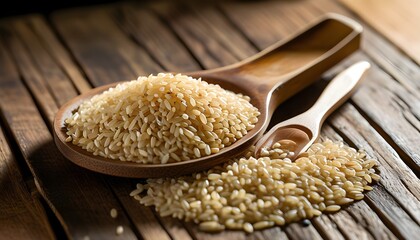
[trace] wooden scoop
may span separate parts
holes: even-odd
[[[288,157],[293,160],[310,147],[318,137],[320,133],[320,129],[324,121],[329,115],[349,98],[363,78],[366,72],[370,67],[369,63],[365,61],[361,61],[348,68],[337,76],[330,82],[316,102],[310,109],[303,113],[292,118],[277,124],[256,143],[255,154],[257,157],[263,148],[269,148],[275,143],[284,139],[291,140],[298,144],[293,153]]]
[[[350,19],[336,14],[329,14],[294,35],[282,41],[243,61],[229,66],[211,70],[194,72],[186,74],[196,77],[200,77],[207,82],[218,84],[223,88],[250,96],[251,102],[261,113],[255,128],[248,132],[244,137],[228,147],[215,154],[197,159],[180,162],[164,164],[142,164],[109,159],[94,155],[78,146],[65,142],[67,137],[64,122],[82,102],[118,84],[116,83],[96,88],[73,99],[61,107],[54,121],[54,138],[57,146],[64,156],[78,165],[91,170],[116,176],[146,178],[147,177],[166,177],[186,174],[207,169],[223,162],[245,151],[259,139],[266,129],[273,113],[277,106],[288,98],[311,84],[316,80],[320,78],[321,74],[359,48],[362,29],[361,25]]]

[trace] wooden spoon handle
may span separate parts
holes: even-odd
[[[278,105],[290,97],[317,80],[327,70],[359,48],[360,40],[360,35],[363,29],[360,24],[346,17],[336,14],[327,14],[327,15],[286,39],[279,42],[253,56],[238,63],[225,67],[193,73],[189,74],[193,76],[200,76],[212,83],[221,83],[224,88],[234,91],[240,92],[252,97],[256,101],[269,105],[269,115],[275,110]]]
[[[370,67],[369,63],[365,61],[361,61],[354,64],[339,74],[330,82],[316,102],[308,111],[303,114],[306,118],[311,119],[320,125],[322,125],[323,121],[335,110],[347,100],[355,90],[357,85],[360,83],[364,75]]]

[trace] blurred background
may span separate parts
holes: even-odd
[[[19,15],[33,13],[37,12],[38,13],[48,13],[57,9],[67,8],[72,7],[93,5],[97,4],[117,2],[120,0],[60,0],[56,1],[38,0],[29,1],[27,0],[13,0],[7,2],[7,4],[3,2],[0,8],[0,17],[5,17],[15,15]]]

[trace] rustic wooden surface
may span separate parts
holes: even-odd
[[[364,1],[302,0],[298,1],[233,1],[222,3],[179,3],[163,2],[143,4],[130,2],[58,11],[46,16],[37,14],[0,19],[0,194],[0,239],[116,239],[116,226],[123,226],[124,231],[121,239],[372,239],[417,239],[420,234],[420,70],[417,54],[408,50],[418,48],[418,42],[397,41],[390,29],[408,20],[403,17],[412,12],[406,4],[402,4],[402,15],[398,15],[398,3],[392,14],[381,8],[371,14],[362,5]],[[51,125],[56,110],[69,99],[91,88],[116,81],[133,79],[137,76],[164,71],[188,71],[213,68],[233,63],[252,55],[292,33],[326,12],[336,12],[352,17],[365,26],[362,49],[325,74],[323,80],[289,100],[279,108],[272,121],[274,123],[303,111],[312,103],[327,81],[351,63],[361,60],[370,61],[373,66],[362,86],[349,101],[328,119],[323,129],[323,137],[343,141],[352,146],[365,149],[370,156],[379,160],[382,179],[365,198],[334,214],[327,214],[311,220],[312,225],[305,227],[300,223],[294,223],[282,228],[277,227],[249,234],[237,231],[230,231],[214,234],[200,232],[196,225],[167,217],[162,218],[151,208],[141,206],[128,195],[138,180],[109,177],[82,169],[72,164],[61,155],[52,142]],[[403,35],[410,30],[417,34],[414,29],[398,26],[396,32]],[[118,216],[115,220],[109,215],[112,208],[118,209]]]

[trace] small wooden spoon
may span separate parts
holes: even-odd
[[[324,72],[359,48],[362,29],[361,25],[346,17],[335,14],[328,14],[294,35],[282,41],[243,61],[226,67],[210,70],[186,73],[194,77],[200,77],[210,83],[218,84],[223,88],[250,96],[252,104],[260,110],[261,114],[255,127],[242,138],[230,146],[222,149],[219,153],[197,159],[181,162],[162,164],[142,164],[131,162],[124,162],[96,156],[78,146],[66,142],[66,128],[64,122],[82,102],[118,84],[116,83],[96,88],[73,99],[61,107],[54,121],[54,136],[55,142],[60,151],[71,161],[85,168],[110,175],[128,177],[166,177],[186,174],[206,169],[221,163],[245,151],[260,138],[266,129],[273,112],[280,103],[317,80]]]
[[[255,154],[258,157],[263,148],[270,148],[274,143],[285,139],[294,141],[297,145],[296,149],[294,149],[293,154],[289,154],[289,158],[293,160],[310,147],[319,136],[321,127],[326,118],[335,110],[345,102],[353,93],[367,71],[370,67],[369,63],[364,60],[353,65],[342,72],[331,81],[313,106],[305,112],[292,118],[277,124],[256,143]]]

